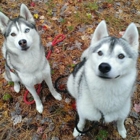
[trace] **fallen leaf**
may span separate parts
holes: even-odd
[[[8,111],[4,111],[3,115],[4,113],[4,117],[8,117]]]
[[[140,120],[138,120],[135,122],[135,126],[140,130]]]
[[[81,38],[83,40],[88,40],[90,37],[87,35],[82,35]]]
[[[54,21],[59,19],[57,17],[53,17],[52,20],[54,20]]]
[[[12,117],[11,120],[13,121],[13,125],[15,125],[19,123],[21,123],[22,119],[22,116],[20,115],[16,115]]]
[[[70,98],[66,98],[65,101],[68,105],[71,101],[71,99]]]
[[[12,98],[11,94],[7,93],[6,92],[3,96],[3,100],[6,101],[8,101],[12,99]]]
[[[39,15],[38,14],[34,14],[34,18],[37,19],[38,19]]]
[[[42,28],[44,30],[48,30],[50,27],[46,25],[43,25]]]
[[[119,33],[121,36],[124,35],[125,31],[120,31]]]
[[[4,104],[2,100],[0,100],[0,109],[2,109],[3,105]]]
[[[72,107],[75,111],[76,109],[76,102],[72,103]]]
[[[133,108],[134,108],[134,109],[138,114],[140,111],[140,102],[139,104],[135,104]]]
[[[50,139],[53,140],[59,140],[59,138],[58,137],[54,137],[54,136]]]
[[[55,128],[55,124],[54,123],[50,123],[49,126],[49,131],[53,131]]]
[[[82,43],[76,40],[75,43],[75,47],[79,49],[80,51],[81,49]]]
[[[30,4],[31,7],[35,7],[35,2],[32,1]]]
[[[44,126],[40,126],[42,127],[38,127],[37,131],[37,135],[38,133],[39,135],[43,133],[44,131]]]
[[[133,124],[133,120],[131,118],[127,118],[125,122],[125,124]]]
[[[44,20],[46,18],[44,16],[40,16],[39,18],[40,20]]]
[[[136,118],[137,120],[139,116],[138,113],[137,113],[133,111],[131,111],[130,114],[130,116]]]

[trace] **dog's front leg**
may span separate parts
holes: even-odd
[[[126,132],[127,134],[124,124],[124,119],[119,119],[121,120],[117,120],[117,127],[119,134],[123,137],[121,138],[126,138]]]
[[[19,78],[15,73],[11,72],[10,73],[11,77],[13,82],[14,82],[14,88],[15,92],[19,93],[20,89],[20,84],[19,83],[20,79]]]
[[[80,131],[82,131],[85,125],[85,119],[80,116],[79,117],[79,121],[77,126]],[[74,128],[73,135],[75,137],[76,137],[82,133],[80,133],[78,132],[76,128]]]
[[[32,95],[34,99],[36,104],[36,108],[39,113],[42,113],[43,111],[43,106],[41,102],[40,98],[37,93],[34,87],[30,86],[26,86],[26,87],[28,90]]]
[[[51,93],[56,100],[61,100],[62,99],[61,95],[57,92],[56,91],[53,86],[51,77],[50,73],[48,73],[45,79],[45,81],[47,84]]]

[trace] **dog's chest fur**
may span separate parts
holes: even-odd
[[[79,102],[85,103],[85,105],[90,104],[91,107],[96,108],[101,111],[105,113],[105,114],[110,112],[120,110],[124,104],[125,103],[130,99],[135,77],[133,75],[132,77],[133,79],[130,78],[130,75],[129,77],[131,80],[131,82],[127,82],[127,77],[123,78],[121,79],[123,80],[112,80],[110,81],[99,78],[93,73],[92,68],[91,70],[86,62],[86,64],[83,70],[85,75],[86,76],[81,77],[84,78],[84,79],[80,86],[81,90],[79,92],[79,96],[78,100],[82,100]],[[82,72],[81,75],[82,76]],[[130,88],[131,86],[132,88]],[[87,68],[89,69],[86,69]]]
[[[24,52],[22,52],[18,50],[14,52],[9,51],[7,50],[7,55],[5,54],[5,57],[8,57],[9,59],[6,58],[8,63],[9,67],[15,70],[18,74],[22,83],[28,85],[34,85],[38,83],[41,83],[44,78],[45,74],[46,76],[46,71],[47,63],[48,63],[45,57],[45,55],[44,48],[41,46],[37,46],[37,45],[33,47],[29,50]],[[3,49],[3,53],[5,53],[6,53],[4,50]],[[4,46],[3,48],[5,48]]]
[[[30,73],[34,72],[38,70],[43,69],[44,66],[46,61],[45,58],[45,54],[43,50],[44,49],[41,49],[38,45],[38,48],[36,49],[29,50],[25,52],[23,52],[19,51],[14,54],[11,54],[13,53],[7,51],[7,57],[9,57],[9,60],[14,69],[18,71],[21,73],[28,73],[26,72]]]

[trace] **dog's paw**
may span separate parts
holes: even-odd
[[[41,114],[43,111],[43,105],[41,104],[36,106],[37,111]]]
[[[60,101],[61,99],[62,101],[62,97],[61,94],[58,93],[55,95],[54,96],[55,99]]]
[[[19,93],[20,89],[20,85],[16,83],[14,83],[14,89],[16,93]]]
[[[81,134],[75,129],[77,128],[74,128],[73,135],[75,137],[79,136]]]
[[[127,133],[126,130],[126,129],[119,131],[119,135],[120,134],[122,138],[126,138],[127,135],[125,134]]]

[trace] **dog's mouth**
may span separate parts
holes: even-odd
[[[114,78],[106,76],[99,75],[100,78],[107,79],[117,79],[117,78],[121,76],[119,75]]]
[[[21,50],[23,51],[27,51],[29,48],[27,45],[26,47],[22,47]]]

